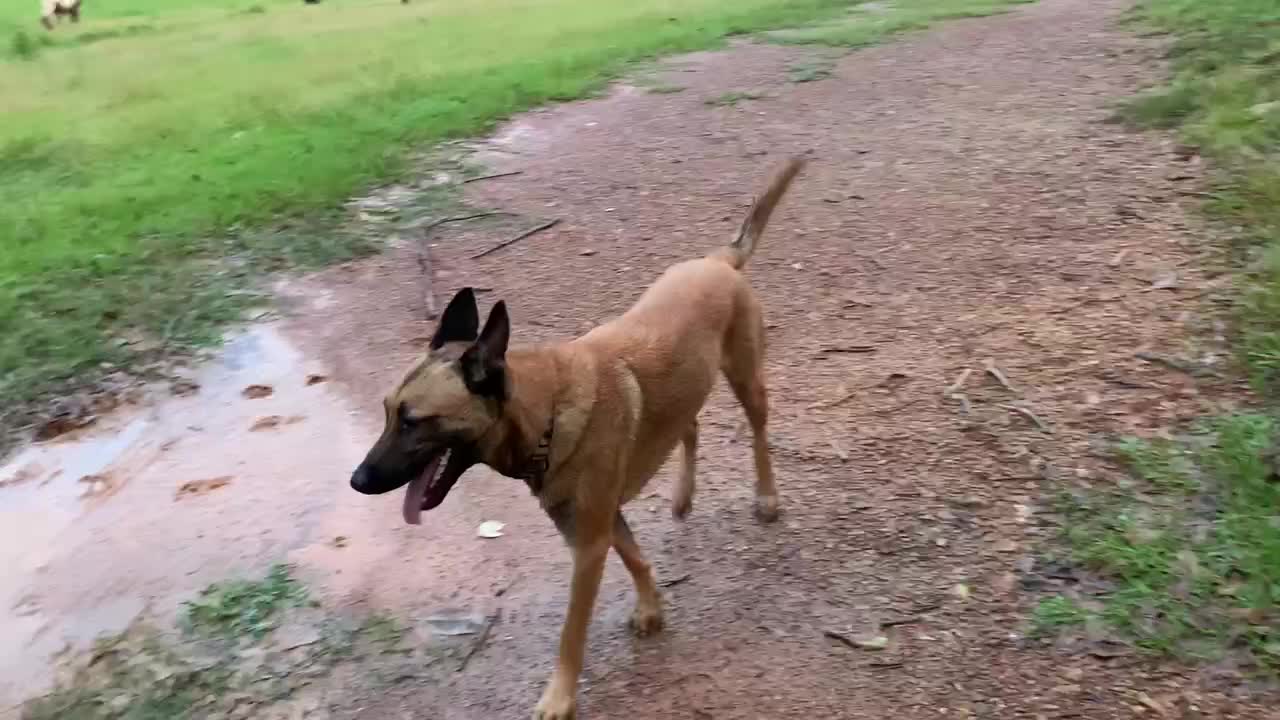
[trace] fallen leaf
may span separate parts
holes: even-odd
[[[1179,278],[1176,271],[1170,271],[1156,276],[1152,281],[1149,290],[1176,289],[1179,285]]]
[[[242,392],[243,397],[250,399],[260,399],[268,397],[272,395],[274,391],[273,386],[262,384],[252,384],[244,388]]]
[[[827,637],[838,641],[847,646],[864,650],[877,651],[885,649],[888,645],[889,639],[883,635],[878,635],[863,637],[851,637],[843,633],[832,630],[824,630],[823,635]]]
[[[214,490],[220,489],[230,484],[233,479],[232,476],[220,476],[214,478],[190,481],[182,484],[177,490],[175,494],[175,500],[181,500],[187,497],[205,494]]]
[[[960,600],[968,600],[970,596],[970,589],[966,584],[960,583],[962,584],[956,584],[952,589],[952,594]]]
[[[81,477],[78,482],[87,485],[81,497],[87,498],[110,495],[119,489],[120,484],[114,476],[109,473],[103,473],[99,474],[91,474]]]
[[[1140,704],[1162,716],[1168,715],[1168,710],[1162,703],[1158,702],[1144,692],[1139,694],[1137,699]]]
[[[282,426],[295,424],[304,420],[304,417],[297,415],[288,417],[276,415],[271,415],[258,418],[249,429],[250,432],[255,432],[272,429]]]
[[[491,539],[502,537],[505,524],[498,521],[485,521],[480,524],[477,530],[477,536],[482,538]]]
[[[999,540],[995,543],[994,548],[996,552],[1006,553],[1015,552],[1018,548],[1018,544],[1014,541],[1008,538]]]

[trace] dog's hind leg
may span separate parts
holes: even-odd
[[[698,437],[698,424],[696,418],[685,431],[681,439],[683,450],[682,463],[673,499],[672,510],[673,517],[677,519],[684,519],[692,509],[692,503],[696,485],[696,460]]]
[[[652,574],[651,566],[644,557],[621,511],[616,514],[613,535],[613,547],[621,558],[633,580],[637,595],[636,605],[630,620],[631,627],[637,636],[644,637],[660,630],[663,625],[663,616],[660,596]]]
[[[726,339],[723,371],[738,400],[743,407],[752,431],[753,455],[756,476],[755,491],[755,511],[758,519],[764,522],[771,522],[777,519],[779,511],[779,498],[771,464],[767,433],[768,401],[763,372],[764,348],[764,326],[758,302],[746,291],[741,296],[740,310]]]

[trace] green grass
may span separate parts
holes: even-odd
[[[850,48],[862,47],[882,42],[885,38],[902,33],[923,30],[940,21],[982,17],[1005,12],[1013,5],[1028,3],[1036,0],[889,0],[884,2],[868,2],[844,16],[813,24],[805,28],[789,29],[770,33],[769,37],[778,42],[802,44],[814,43]]]
[[[503,118],[535,105],[589,96],[634,63],[661,55],[718,46],[727,36],[801,24],[842,13],[856,0],[646,0],[600,3],[583,0],[418,0],[406,6],[392,0],[330,0],[314,7],[294,0],[126,0],[87,6],[84,21],[47,34],[37,26],[34,5],[5,3],[0,12],[0,90],[0,377],[0,426],[20,422],[23,408],[95,376],[148,359],[141,347],[186,348],[217,340],[220,325],[239,316],[255,298],[245,292],[265,270],[351,258],[376,246],[366,238],[333,230],[340,202],[361,189],[411,171],[411,150],[484,132]]]
[[[1061,596],[1043,598],[1038,604],[1032,614],[1032,627],[1034,636],[1043,636],[1065,627],[1070,627],[1084,623],[1087,618],[1087,613],[1077,605],[1075,601],[1069,598]]]
[[[1196,0],[1145,0],[1135,15],[1143,24],[1174,35],[1171,51],[1174,73],[1170,82],[1132,102],[1122,115],[1143,125],[1179,129],[1184,139],[1213,160],[1217,173],[1208,212],[1225,227],[1238,229],[1238,258],[1249,267],[1238,297],[1239,354],[1256,387],[1275,401],[1280,385],[1280,176],[1280,16],[1280,4],[1266,0],[1224,0],[1209,3]]]
[[[176,655],[157,633],[147,628],[137,627],[116,636],[99,640],[91,654],[91,660],[77,671],[72,679],[49,694],[26,703],[22,708],[21,720],[181,720],[200,716],[194,711],[210,697],[226,694],[234,675],[226,666],[196,667]]]
[[[1097,599],[1099,610],[1087,610],[1069,597],[1043,599],[1033,616],[1033,627],[1043,630],[1082,623],[1091,618],[1147,650],[1192,659],[1212,660],[1231,654],[1265,674],[1280,675],[1280,487],[1267,458],[1276,430],[1275,423],[1265,415],[1241,414],[1207,423],[1183,443],[1125,440],[1116,452],[1135,472],[1138,493],[1125,490],[1065,498],[1061,505],[1064,538],[1072,562],[1113,582],[1113,588]]]
[[[310,602],[306,589],[292,577],[287,566],[277,565],[261,580],[236,580],[212,585],[202,591],[197,598],[185,604],[181,625],[192,634],[233,638],[245,635],[261,637],[274,628],[281,614],[288,608],[301,606]]]
[[[788,69],[788,80],[794,83],[801,83],[814,82],[832,77],[835,62],[818,60],[795,64]]]
[[[307,591],[280,566],[260,580],[231,580],[208,587],[181,618],[177,633],[140,621],[119,634],[98,639],[90,650],[62,658],[67,672],[47,694],[30,699],[21,706],[20,720],[190,720],[231,717],[299,717],[298,700],[321,699],[335,712],[342,702],[361,703],[405,681],[434,682],[457,666],[442,661],[469,655],[474,638],[460,638],[453,643],[403,641],[409,628],[385,614],[349,614],[306,601]],[[341,667],[345,680],[335,686],[328,678]],[[299,632],[312,633],[308,642],[298,644]]]
[[[704,101],[704,104],[711,106],[728,107],[735,106],[741,102],[749,100],[757,100],[765,97],[763,94],[750,91],[729,91]]]

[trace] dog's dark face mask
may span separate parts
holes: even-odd
[[[465,471],[479,461],[475,443],[500,419],[507,392],[505,357],[509,336],[509,321],[504,303],[498,302],[493,308],[482,331],[478,331],[479,319],[473,290],[464,287],[450,302],[430,343],[428,355],[415,365],[384,401],[385,426],[381,436],[352,475],[351,487],[364,494],[382,494],[405,486],[404,517],[409,524],[419,524],[421,512],[438,506]]]

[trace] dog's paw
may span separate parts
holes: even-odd
[[[684,520],[692,510],[693,504],[691,497],[678,497],[673,500],[671,511],[672,517],[677,520]]]
[[[660,631],[664,625],[664,616],[660,605],[638,606],[633,611],[628,623],[633,633],[638,637],[647,637]]]
[[[531,720],[572,720],[576,715],[576,701],[573,693],[559,690],[554,682],[546,690],[533,712]]]
[[[765,495],[756,497],[755,506],[755,513],[757,520],[763,523],[771,523],[777,520],[779,516],[779,498],[775,495]]]

